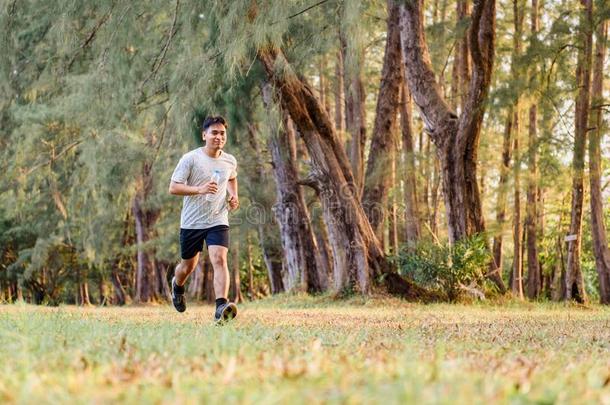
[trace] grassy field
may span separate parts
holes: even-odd
[[[181,315],[168,306],[113,308],[39,307],[24,305],[0,305],[0,403],[110,403],[262,403],[456,403],[610,403],[610,310],[596,306],[586,307],[518,303],[463,305],[417,305],[389,299],[334,301],[329,298],[281,297],[240,306],[240,316],[232,323],[219,328],[211,322],[212,306],[191,307]]]

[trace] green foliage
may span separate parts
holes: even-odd
[[[440,290],[445,293],[451,302],[457,300],[465,287],[480,289],[483,285],[487,268],[491,258],[483,235],[478,235],[462,240],[452,245],[447,242],[441,244],[427,241],[421,242],[414,247],[403,247],[395,259],[400,273],[425,286]]]

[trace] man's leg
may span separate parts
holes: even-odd
[[[216,299],[222,298],[227,299],[229,287],[229,272],[227,262],[228,247],[213,245],[208,247],[209,256],[214,270],[214,288]]]
[[[214,287],[216,298],[216,306],[215,319],[217,322],[234,318],[237,314],[237,308],[235,304],[228,302],[229,278],[229,272],[227,262],[227,258],[228,248],[220,245],[210,245],[208,248],[209,255],[214,271]]]
[[[199,253],[196,253],[195,256],[189,259],[184,259],[176,266],[175,273],[171,283],[172,301],[175,308],[178,312],[184,312],[186,308],[185,289],[184,285],[188,276],[192,273],[196,266],[199,258]]]
[[[199,252],[193,258],[189,259],[182,259],[180,263],[176,266],[175,271],[175,278],[177,286],[183,286],[185,283],[188,277],[195,269],[199,259]]]

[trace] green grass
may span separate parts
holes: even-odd
[[[181,315],[168,306],[117,308],[38,307],[26,305],[0,305],[0,403],[143,403],[289,403],[293,404],[340,403],[558,403],[610,402],[610,310],[598,306],[584,307],[542,304],[416,305],[390,299],[335,301],[327,297],[316,298],[285,296],[240,306],[240,315],[232,324],[220,327],[211,324],[212,306],[191,307]]]

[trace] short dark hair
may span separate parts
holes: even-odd
[[[217,124],[221,124],[225,126],[225,128],[228,128],[228,125],[224,117],[220,116],[210,116],[206,117],[202,125],[202,130],[205,131],[212,125]]]

